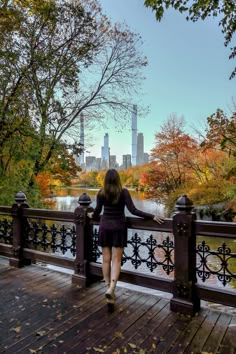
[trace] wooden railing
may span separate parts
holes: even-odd
[[[130,283],[168,292],[173,294],[170,304],[171,310],[194,315],[200,308],[200,300],[206,300],[236,307],[236,252],[228,246],[226,242],[231,242],[236,248],[236,223],[230,222],[214,222],[197,220],[192,203],[187,196],[181,196],[176,203],[176,212],[172,219],[165,219],[164,224],[158,224],[151,220],[145,220],[141,218],[127,217],[127,224],[129,232],[128,246],[125,250],[122,261],[123,265],[120,279]],[[32,262],[43,262],[73,270],[72,281],[82,286],[86,286],[91,282],[102,276],[101,263],[101,249],[97,246],[98,223],[90,220],[87,216],[91,202],[90,197],[85,193],[81,195],[78,201],[79,205],[74,212],[67,212],[29,208],[24,193],[20,192],[16,194],[16,203],[11,207],[0,206],[0,255],[8,257],[11,266],[20,267],[28,265]],[[212,250],[208,243],[209,238],[220,241],[218,247]],[[221,287],[211,282],[212,277],[219,283]]]

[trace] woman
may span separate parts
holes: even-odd
[[[103,214],[101,215],[98,239],[98,245],[102,247],[102,251],[103,261],[102,266],[103,276],[107,286],[107,290],[105,294],[108,303],[114,304],[115,296],[115,289],[120,273],[123,250],[127,245],[127,231],[126,220],[124,211],[125,205],[132,214],[143,218],[152,219],[160,224],[165,220],[160,216],[155,216],[137,209],[134,205],[132,199],[128,190],[122,187],[119,174],[115,169],[109,169],[106,174],[104,180],[104,186],[97,194],[96,206],[93,212],[87,214],[91,218],[98,219],[103,207]]]

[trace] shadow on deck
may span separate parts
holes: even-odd
[[[141,354],[154,353],[224,353],[231,354],[236,353],[236,314],[229,313],[203,308],[194,318],[170,312],[168,299],[123,288],[117,288],[117,298],[115,311],[111,313],[107,311],[107,307],[104,297],[104,283],[96,283],[84,290],[72,284],[70,275],[57,272],[38,266],[29,266],[21,269],[11,268],[0,262],[0,353],[7,353],[11,354],[20,353],[52,353],[59,354],[74,353],[79,354],[106,353],[110,354],[133,353]]]

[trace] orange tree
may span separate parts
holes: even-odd
[[[162,201],[181,186],[182,186],[191,181],[194,177],[191,165],[198,148],[197,141],[184,132],[184,127],[185,123],[183,118],[179,118],[175,115],[171,115],[168,119],[166,123],[161,127],[161,131],[156,133],[155,138],[156,144],[151,153],[152,161],[150,164],[148,172],[146,175],[146,179],[149,183],[155,196]],[[145,181],[145,176],[143,176],[143,181]]]

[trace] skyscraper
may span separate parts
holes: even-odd
[[[143,165],[144,163],[144,140],[143,133],[138,133],[137,138],[137,165]]]
[[[136,162],[137,156],[137,105],[133,105],[132,118],[132,166],[135,166],[137,161]]]
[[[102,161],[101,162],[102,168],[106,169],[109,168],[109,157],[110,153],[109,144],[109,137],[108,133],[105,133],[104,140],[104,146],[102,146],[101,151],[101,157]]]
[[[123,168],[121,169],[129,169],[127,168],[131,167],[131,155],[129,154],[125,154],[127,155],[122,155],[122,161],[123,159],[122,163],[123,162],[121,167]]]

